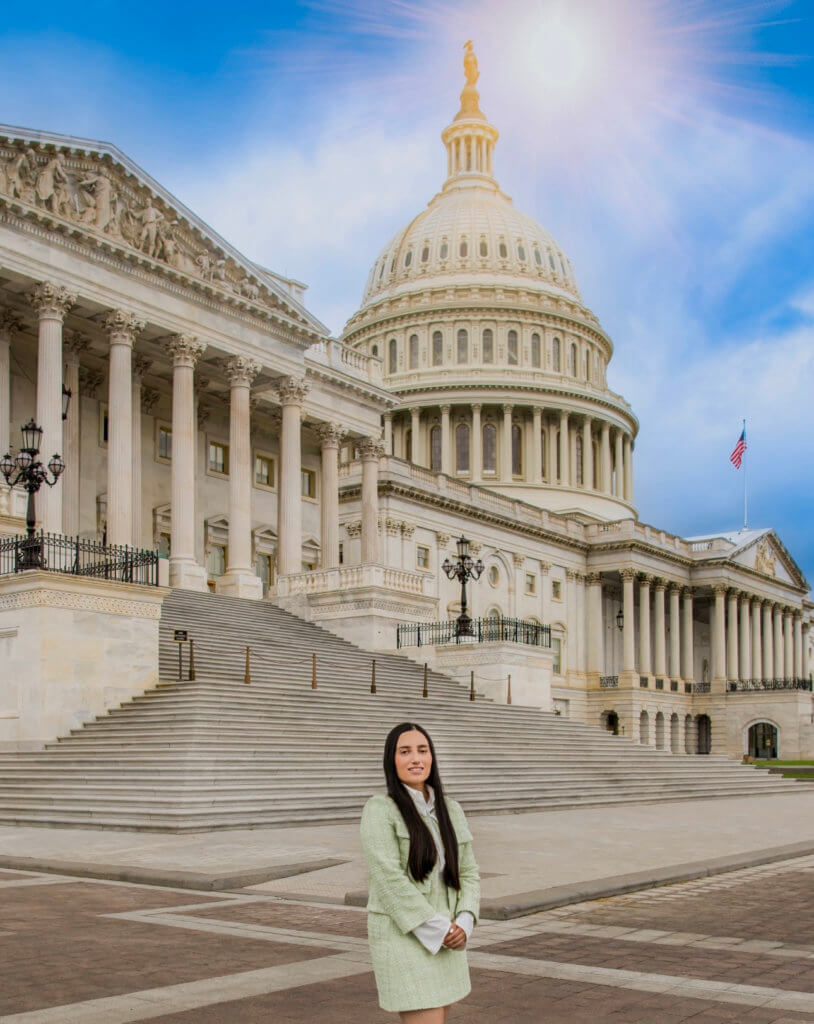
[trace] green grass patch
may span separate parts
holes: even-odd
[[[788,766],[807,766],[814,767],[814,760],[786,760],[767,759],[763,760],[757,760],[753,763],[761,767]]]

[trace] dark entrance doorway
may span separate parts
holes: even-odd
[[[775,759],[778,755],[778,729],[769,722],[759,722],[749,727],[748,740],[748,751],[750,756],[763,759]]]
[[[711,747],[711,721],[708,715],[702,714],[697,717],[697,753],[706,755],[710,753]]]
[[[615,736],[619,734],[619,720],[617,712],[611,709],[603,714],[605,728]]]

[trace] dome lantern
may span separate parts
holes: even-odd
[[[470,39],[465,45],[464,64],[465,84],[460,96],[461,106],[453,121],[442,133],[442,140],[447,150],[447,179],[443,187],[444,191],[469,185],[482,185],[486,182],[496,189],[497,184],[493,176],[493,150],[499,134],[496,128],[488,122],[479,105],[479,95],[476,86],[479,75],[477,59]]]

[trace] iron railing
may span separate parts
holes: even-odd
[[[619,679],[618,675],[612,675],[608,676],[600,676],[600,688],[607,689],[616,689],[619,685]]]
[[[732,692],[761,691],[812,690],[812,680],[803,678],[777,678],[771,679],[729,680],[727,684],[727,691]]]
[[[471,634],[460,634],[457,620],[436,622],[406,623],[397,625],[397,648],[429,646],[453,643],[481,642],[511,642],[551,648],[551,631],[550,626],[513,618],[479,618],[470,620]]]
[[[158,554],[155,550],[139,549],[124,545],[107,545],[91,540],[41,532],[31,537],[22,535],[0,538],[0,576],[22,572],[34,568],[49,572],[146,585],[158,585]]]

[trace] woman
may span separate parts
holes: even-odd
[[[367,803],[362,814],[361,835],[369,872],[368,931],[373,966],[382,1010],[399,1013],[403,1024],[444,1024],[449,1006],[466,996],[471,989],[465,949],[478,915],[480,894],[479,872],[472,850],[472,837],[459,803],[444,796],[432,740],[420,726],[405,722],[391,730],[385,742],[383,763],[388,795],[374,796]]]

